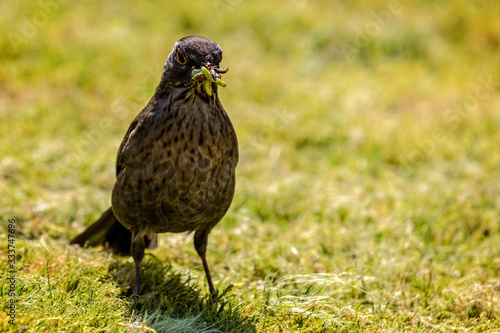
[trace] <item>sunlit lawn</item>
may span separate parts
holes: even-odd
[[[499,70],[499,4],[495,1],[293,1],[289,2],[197,1],[157,4],[128,2],[54,2],[7,2],[0,5],[0,201],[2,257],[0,331],[61,332],[153,332],[491,332],[500,331]],[[204,273],[190,235],[161,234],[159,248],[147,255],[143,267],[142,308],[132,307],[133,263],[131,258],[114,257],[98,249],[70,248],[68,241],[98,218],[110,204],[116,151],[130,122],[152,96],[166,58],[178,38],[197,33],[216,40],[225,52],[222,65],[230,68],[219,96],[235,126],[240,144],[237,190],[231,209],[209,237],[208,258],[221,297],[216,303],[208,297]],[[9,322],[8,221],[16,220],[16,303],[14,325]]]

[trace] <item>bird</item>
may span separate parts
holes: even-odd
[[[218,88],[227,86],[220,76],[229,69],[220,67],[222,49],[216,42],[201,36],[187,36],[177,41],[167,59],[158,85],[150,101],[131,123],[118,150],[116,164],[116,177],[111,196],[111,205],[93,225],[72,240],[69,244],[77,244],[82,247],[103,245],[118,255],[132,255],[135,265],[135,280],[134,299],[139,299],[140,266],[147,248],[154,249],[157,245],[157,233],[170,233],[194,232],[194,246],[202,262],[210,294],[216,294],[206,257],[208,236],[212,229],[225,215],[233,199],[235,188],[235,171],[239,158],[237,137],[229,117],[219,99]]]

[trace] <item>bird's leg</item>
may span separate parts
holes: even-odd
[[[201,258],[206,275],[210,293],[213,295],[215,294],[215,289],[213,285],[212,279],[206,259],[206,249],[209,231],[205,229],[201,229],[196,231],[194,237],[194,245],[197,252]]]
[[[144,237],[136,237],[136,233],[133,231],[132,238],[131,251],[133,258],[135,262],[135,292],[133,298],[136,301],[139,297],[139,293],[140,271],[140,265],[145,253],[145,242]]]

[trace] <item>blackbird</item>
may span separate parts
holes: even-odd
[[[132,255],[135,262],[135,299],[139,294],[140,266],[146,247],[156,248],[158,233],[170,232],[175,233],[194,231],[194,246],[202,261],[211,295],[215,291],[205,254],[209,233],[225,214],[232,201],[235,185],[235,170],[238,160],[238,143],[232,124],[218,97],[218,86],[226,86],[220,76],[228,70],[219,67],[222,57],[222,51],[219,45],[212,40],[199,36],[187,36],[176,42],[165,63],[160,81],[149,103],[133,120],[118,150],[116,166],[116,178],[111,197],[112,206],[88,229],[72,240],[71,244],[96,246],[103,245],[120,255]]]

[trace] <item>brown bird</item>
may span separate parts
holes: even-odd
[[[238,147],[236,135],[230,120],[219,100],[217,86],[226,86],[219,75],[228,71],[219,67],[222,57],[222,51],[219,45],[213,41],[199,36],[188,36],[177,41],[165,64],[160,81],[151,100],[132,122],[119,148],[116,165],[116,179],[112,193],[112,207],[105,211],[99,219],[83,233],[72,240],[71,244],[96,246],[104,245],[121,255],[132,255],[135,262],[135,298],[139,293],[140,267],[146,247],[156,248],[156,234],[168,232],[177,233],[194,231],[194,246],[202,261],[210,292],[215,292],[209,268],[205,257],[208,235],[225,214],[232,201],[235,185],[235,170],[238,160]]]

